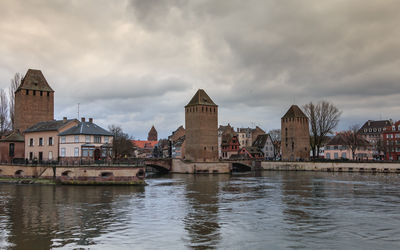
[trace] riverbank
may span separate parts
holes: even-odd
[[[110,166],[43,166],[39,165],[35,166],[25,165],[0,165],[0,182],[23,184],[38,184],[53,185],[57,184],[72,185],[146,185],[145,178],[145,167],[132,167]]]
[[[374,173],[378,172],[383,173],[400,173],[400,163],[349,163],[327,162],[261,162],[260,166],[261,170],[286,171],[310,171],[333,172],[365,172]]]

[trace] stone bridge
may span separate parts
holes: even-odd
[[[220,161],[220,163],[228,163],[232,165],[231,171],[235,172],[243,172],[256,170],[261,169],[261,160],[241,159],[223,161]],[[159,158],[161,159],[153,158],[148,158],[144,159],[141,159],[142,164],[147,166],[152,167],[158,171],[164,173],[169,172],[173,170],[173,159],[169,158]],[[186,163],[188,168],[190,168],[190,165],[200,165],[197,163]],[[214,165],[217,163],[202,163],[205,164]],[[175,168],[174,171],[177,171]]]
[[[144,165],[151,167],[152,167],[158,171],[161,172],[167,172],[171,171],[172,167],[172,159],[170,158],[163,158],[159,159],[155,158],[147,158],[145,159],[144,160]]]

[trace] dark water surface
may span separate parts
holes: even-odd
[[[346,173],[282,172],[263,172],[238,175],[171,175],[147,180],[149,185],[145,187],[124,187],[102,186],[96,187],[74,186],[43,186],[0,184],[0,249],[178,249],[196,248],[237,249],[400,249],[400,175],[391,174],[381,175]]]

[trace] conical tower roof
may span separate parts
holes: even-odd
[[[199,89],[188,104],[184,107],[199,105],[217,106],[207,94],[203,89]]]
[[[21,82],[20,86],[18,87],[17,91],[23,89],[31,90],[46,91],[54,92],[54,90],[50,87],[41,71],[39,70],[32,69],[28,69],[28,70]]]
[[[300,108],[296,105],[292,105],[286,113],[282,118],[294,118],[303,117],[307,118],[307,117]]]

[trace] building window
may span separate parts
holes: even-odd
[[[83,148],[82,151],[82,156],[87,157],[88,157],[89,153],[88,154],[89,150],[87,148]]]
[[[43,146],[43,138],[39,138],[39,146]]]
[[[40,96],[43,96],[43,91],[40,91]]]
[[[110,137],[106,136],[104,138],[105,143],[109,143],[109,138]]]
[[[12,157],[14,156],[15,150],[15,144],[14,143],[10,143],[9,146],[9,156]]]
[[[51,146],[53,145],[53,137],[49,137],[48,143],[50,147]]]
[[[26,95],[29,95],[29,90],[26,90]]]
[[[50,92],[47,92],[47,96],[50,96]]]
[[[30,141],[29,146],[34,146],[34,142],[33,138],[30,138]]]
[[[33,152],[30,152],[29,155],[29,160],[32,160],[33,158]]]
[[[334,159],[338,159],[338,153],[334,153]]]
[[[61,148],[61,157],[65,157],[66,155],[66,148]]]
[[[33,90],[33,94],[35,97],[36,94],[36,90]]]
[[[346,152],[344,152],[341,154],[341,158],[345,159],[346,157]]]
[[[75,143],[79,143],[79,135],[75,135],[74,137],[74,141]]]
[[[48,154],[48,159],[51,160],[53,159],[53,156],[52,151],[49,151]]]
[[[61,136],[61,143],[66,143],[66,137],[65,136]]]
[[[94,143],[101,143],[101,136],[94,136]]]
[[[85,141],[86,143],[90,143],[91,142],[90,137],[91,136],[85,136]]]
[[[80,148],[76,147],[74,149],[74,156],[77,157],[79,156],[79,149]]]

